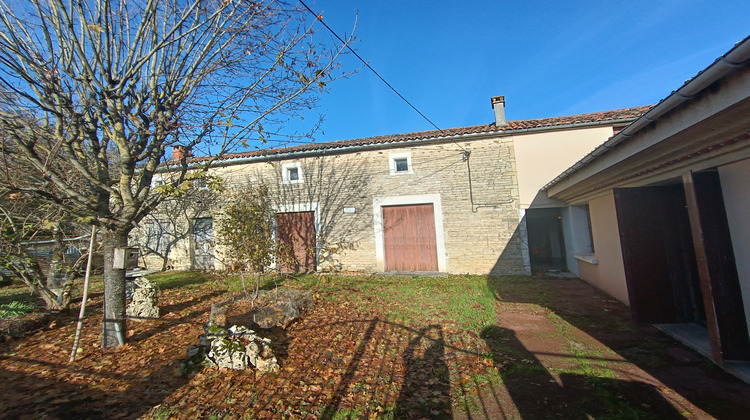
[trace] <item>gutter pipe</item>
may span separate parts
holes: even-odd
[[[541,190],[545,191],[557,184],[628,138],[636,135],[639,131],[657,120],[669,111],[694,98],[707,87],[748,64],[750,57],[750,36],[739,42],[730,50],[705,69],[687,81],[680,87],[640,117],[627,126],[617,134],[613,136],[543,187]]]

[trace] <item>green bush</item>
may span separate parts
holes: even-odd
[[[6,304],[0,305],[0,319],[12,318],[17,316],[24,315],[30,312],[34,309],[34,305],[30,303],[26,302],[16,301]]]

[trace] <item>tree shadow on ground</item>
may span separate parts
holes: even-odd
[[[211,292],[177,304],[169,305],[160,308],[161,317],[154,319],[147,319],[151,321],[155,323],[151,328],[138,332],[128,339],[131,342],[136,342],[144,340],[157,333],[165,331],[176,325],[194,322],[210,311],[208,309],[196,311],[192,311],[188,314],[178,318],[166,318],[165,315],[182,311],[193,306],[222,294],[221,292]]]
[[[14,291],[3,291],[7,293],[0,296],[0,305],[9,304],[16,301],[24,302],[28,302],[36,305],[36,304],[40,303],[40,299],[34,296],[29,293],[27,288],[22,289],[17,287],[13,286]]]
[[[349,348],[310,349],[316,356],[312,363],[324,366],[335,365],[340,374],[332,393],[326,396],[325,406],[317,417],[322,419],[371,417],[384,415],[399,419],[452,418],[450,377],[444,349],[449,348],[455,351],[467,351],[448,345],[443,337],[442,326],[435,324],[420,329],[374,317],[370,318],[320,324],[304,330],[329,330],[332,339],[357,344]],[[386,391],[397,391],[390,397],[381,394]],[[402,347],[403,339],[409,340],[406,349]],[[342,333],[355,334],[341,337]]]
[[[0,382],[13,383],[13,387],[7,387],[0,396],[0,406],[4,407],[2,417],[7,418],[110,419],[110,418],[133,419],[139,418],[173,392],[188,382],[189,378],[174,375],[175,364],[166,364],[144,375],[125,375],[118,373],[104,373],[88,369],[82,369],[70,364],[46,363],[35,360],[27,360],[28,363],[38,365],[40,369],[54,369],[60,371],[60,375],[70,378],[85,376],[120,381],[122,385],[119,390],[104,390],[96,385],[96,381],[71,381],[60,387],[59,380],[0,369]]]
[[[93,305],[84,323],[84,333],[80,347],[86,350],[72,363],[67,363],[68,352],[67,341],[61,345],[59,328],[49,329],[22,340],[4,344],[0,348],[1,360],[11,362],[14,370],[0,369],[0,382],[7,386],[0,386],[0,405],[4,410],[0,418],[17,418],[25,416],[29,418],[139,418],[192,380],[192,376],[181,374],[181,363],[185,358],[190,343],[197,342],[199,333],[196,327],[207,313],[210,305],[207,301],[222,293],[215,291],[184,301],[163,307],[162,319],[132,324],[131,331],[135,332],[128,340],[127,345],[117,349],[98,349],[98,334],[100,330],[101,306]],[[165,333],[174,339],[154,338],[163,337]]]
[[[717,367],[702,357],[650,326],[634,324],[631,320],[629,308],[580,279],[537,277],[489,277],[487,283],[500,305],[530,304],[550,313],[552,318],[559,317],[562,327],[567,323],[605,346],[613,352],[612,362],[625,361],[631,363],[675,392],[677,398],[670,398],[673,403],[685,399],[710,415],[719,418],[732,418],[750,411],[750,387]],[[593,379],[588,377],[580,378],[568,375],[563,378],[570,383],[583,382],[594,394],[605,390],[605,400],[616,403],[618,398],[608,398],[608,394],[619,395],[626,394],[630,400],[652,395],[649,384],[643,382],[615,381],[604,378]],[[503,352],[502,340],[498,341],[497,337],[503,337],[507,341],[504,345],[522,352],[527,360],[538,361],[534,354],[525,349],[511,331],[492,329],[484,331],[489,346],[496,352]],[[520,393],[525,387],[513,382],[513,373],[509,371],[509,392],[515,392],[523,409],[527,404]],[[650,411],[661,410],[661,404],[656,402],[646,403]],[[536,352],[535,355],[555,356]],[[671,412],[665,411],[663,416],[670,416]]]
[[[365,351],[371,341],[376,328],[380,320],[377,317],[368,321],[367,329],[364,333],[363,337],[357,346],[352,358],[345,371],[341,381],[336,388],[331,399],[323,410],[321,417],[323,419],[329,419],[333,418],[337,411],[342,400],[347,393],[350,386],[351,386],[360,363],[362,362]]]

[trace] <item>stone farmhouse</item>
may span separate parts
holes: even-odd
[[[224,156],[213,172],[235,184],[263,182],[274,192],[278,239],[306,251],[297,269],[366,272],[521,274],[552,270],[569,271],[628,305],[636,322],[652,323],[750,382],[750,361],[750,125],[750,36],[654,106],[523,121],[505,121],[505,98],[491,98],[496,121],[483,125],[314,144]],[[168,256],[176,268],[216,267],[215,254],[205,246],[211,237],[211,210],[189,215],[191,231]]]
[[[653,323],[750,383],[750,365],[736,362],[750,360],[750,74],[750,36],[654,106],[523,121],[505,121],[504,97],[491,98],[496,121],[483,125],[314,144],[224,156],[213,172],[235,184],[265,182],[275,194],[278,239],[308,251],[297,269],[366,272],[521,274],[552,270],[569,271],[628,305],[637,322]],[[209,209],[189,215],[191,230],[168,257],[176,268],[215,267],[217,254],[203,246],[210,242],[212,213]],[[328,253],[325,244],[342,244]]]
[[[568,217],[565,203],[549,199],[539,191],[546,183],[649,109],[641,107],[571,116],[506,122],[504,97],[493,97],[492,104],[496,120],[490,124],[303,145],[227,155],[213,165],[210,174],[221,177],[226,185],[238,187],[260,183],[269,187],[274,202],[279,240],[291,242],[300,263],[293,270],[316,271],[503,274],[531,274],[532,270],[566,269],[574,255],[565,249],[561,220]],[[203,204],[186,209],[163,208],[141,224],[140,242],[153,252],[147,258],[148,268],[205,269],[220,268],[222,250],[213,246],[216,205],[207,205],[216,200],[206,197],[193,201]],[[180,222],[170,222],[168,217],[180,213]],[[199,164],[204,158],[191,158],[190,163]],[[174,158],[185,152],[177,147]]]

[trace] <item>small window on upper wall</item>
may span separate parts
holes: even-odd
[[[303,182],[302,170],[300,162],[294,162],[292,163],[284,163],[282,166],[282,183],[287,184],[294,184]]]
[[[411,154],[408,152],[403,153],[394,153],[389,155],[389,161],[390,171],[391,175],[405,174],[409,174],[413,173],[411,158]]]
[[[409,164],[408,166],[408,161],[405,157],[400,159],[396,159],[394,160],[395,164],[395,168],[396,172],[408,172]]]

